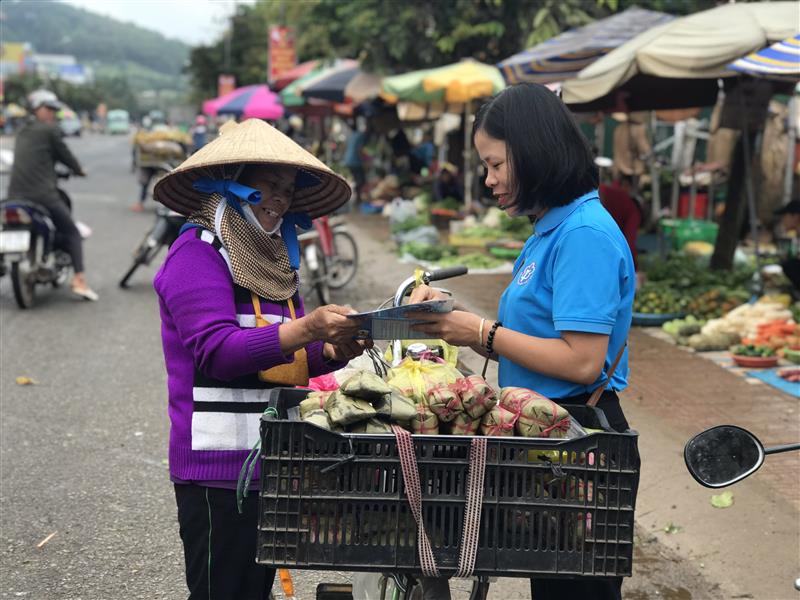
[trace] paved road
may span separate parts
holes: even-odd
[[[164,373],[156,302],[150,284],[155,268],[145,268],[134,276],[130,290],[120,291],[116,282],[129,264],[130,253],[153,218],[153,213],[135,214],[128,210],[138,191],[134,177],[129,171],[128,139],[94,136],[69,142],[89,173],[89,179],[69,181],[66,186],[73,198],[76,215],[95,230],[86,247],[88,276],[101,298],[96,305],[73,299],[65,289],[42,293],[32,312],[16,309],[7,278],[0,282],[0,455],[0,598],[65,599],[171,599],[185,597],[181,552],[166,462],[167,423]],[[628,598],[713,598],[716,594],[691,565],[682,565],[680,557],[645,534],[637,548],[637,572],[626,585]],[[332,300],[366,308],[378,305],[411,270],[390,261],[387,242],[361,231],[362,267],[353,287]],[[489,597],[507,600],[529,597],[524,581],[501,580]],[[310,599],[316,580],[343,579],[345,575],[303,576],[297,583],[299,598]],[[16,386],[15,376],[31,377],[37,385]],[[36,545],[52,535],[42,548]]]

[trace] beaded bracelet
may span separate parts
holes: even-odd
[[[499,320],[494,322],[489,332],[487,339],[486,348],[487,351],[490,356],[493,352],[493,344],[495,335],[498,328],[502,326],[502,324]]]

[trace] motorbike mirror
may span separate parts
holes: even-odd
[[[764,460],[765,452],[762,443],[752,434],[746,430],[732,425],[722,425],[711,428],[696,435],[687,442],[684,449],[684,459],[689,472],[701,485],[712,488],[726,487],[747,477],[759,469]]]

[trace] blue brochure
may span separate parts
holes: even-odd
[[[362,327],[359,331],[357,337],[361,339],[371,338],[375,340],[418,339],[425,339],[430,338],[430,334],[411,330],[412,325],[427,322],[424,320],[412,319],[407,316],[410,312],[448,313],[452,311],[454,303],[453,299],[446,300],[433,300],[421,303],[411,304],[349,315],[348,318],[363,319]]]

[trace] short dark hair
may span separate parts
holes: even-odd
[[[472,136],[482,129],[490,137],[506,142],[513,202],[522,210],[535,210],[565,205],[580,196],[598,187],[599,180],[598,169],[594,163],[590,146],[568,109],[552,91],[540,84],[522,83],[507,88],[482,105],[478,111],[473,125]]]

